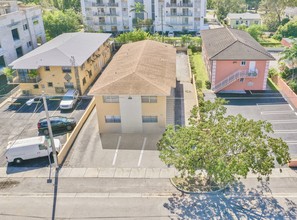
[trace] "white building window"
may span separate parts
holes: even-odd
[[[105,122],[108,123],[121,123],[121,117],[119,116],[110,115],[106,115],[105,118]]]
[[[156,116],[142,116],[142,122],[145,123],[157,123],[158,121],[158,117]]]
[[[103,96],[103,102],[106,103],[119,103],[119,96]]]
[[[157,96],[143,96],[141,97],[142,103],[157,103]]]
[[[30,41],[28,43],[27,41],[27,46],[29,49],[32,45],[32,42]]]
[[[245,66],[246,65],[246,61],[241,61],[241,66]]]

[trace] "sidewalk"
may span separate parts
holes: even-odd
[[[159,179],[165,179],[174,177],[180,173],[174,168],[68,168],[67,167],[59,169],[59,177],[62,178],[136,178]],[[10,169],[11,173],[7,174],[7,167],[0,167],[0,178],[30,178],[34,177],[38,178],[53,177],[55,176],[55,168],[50,169],[49,167],[41,168],[23,167],[19,167]],[[282,168],[282,172],[280,172],[279,168],[274,168],[270,177],[273,178],[297,178],[297,171],[289,168]],[[257,178],[257,174],[249,174],[246,178]]]

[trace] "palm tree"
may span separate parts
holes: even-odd
[[[291,46],[291,47],[286,48],[283,52],[281,52],[283,56],[282,56],[280,60],[285,60],[289,62],[290,64],[290,69],[292,69],[293,70],[292,79],[296,78],[294,76],[294,70],[297,66],[297,41],[294,41]]]
[[[147,14],[147,18],[148,18],[148,14],[146,10],[145,11],[145,7],[144,4],[143,4],[139,2],[135,2],[135,4],[131,6],[132,10],[131,8],[130,12],[135,12],[137,18],[137,14],[138,15],[145,12]]]

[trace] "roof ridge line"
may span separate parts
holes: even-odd
[[[144,80],[148,82],[158,88],[162,91],[166,93],[166,91],[165,91],[157,85],[146,78],[136,73],[133,74],[135,74]]]
[[[245,43],[241,41],[237,41],[248,47],[255,50],[256,51],[260,52],[261,53],[274,59],[275,59],[273,56],[268,53],[269,52],[264,53],[261,51],[253,47],[252,46]]]
[[[219,51],[211,57],[210,58],[210,59],[216,56],[223,51],[231,46],[239,40],[236,38],[235,37],[230,31],[228,28],[224,28],[227,29],[228,32],[230,33],[234,40],[235,41],[231,43],[231,44]],[[223,27],[222,29],[224,29]]]

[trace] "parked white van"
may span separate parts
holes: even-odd
[[[7,160],[7,162],[13,162],[18,164],[25,160],[31,159],[48,156],[48,154],[52,155],[52,148],[51,146],[47,147],[48,146],[50,141],[43,136],[37,136],[39,137],[34,137],[30,138],[15,140],[17,141],[12,141],[8,143],[7,150],[5,155]],[[54,139],[55,147],[57,152],[59,152],[61,148],[62,147],[60,142],[59,139]]]
[[[72,89],[71,89],[66,92],[66,93],[63,97],[60,103],[60,109],[72,109],[75,105],[78,99],[79,94],[78,90]]]

